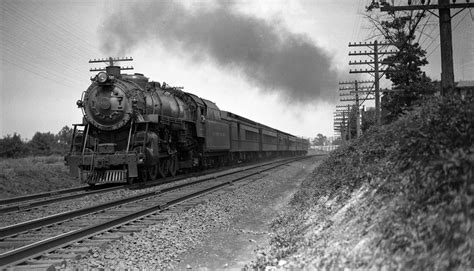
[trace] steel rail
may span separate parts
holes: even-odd
[[[76,187],[67,189],[52,191],[39,193],[15,197],[8,198],[4,199],[0,199],[0,205],[4,205],[14,203],[26,201],[35,199],[40,198],[57,195],[76,192],[78,191],[90,189],[92,187],[88,186],[83,186],[81,187]]]
[[[131,185],[126,185],[118,183],[108,183],[102,184],[98,186],[84,186],[65,189],[45,192],[14,197],[4,199],[0,199],[0,205],[5,205],[14,203],[23,202],[36,199],[76,192],[84,190],[83,191],[99,189],[106,189],[100,186],[117,185],[121,187],[127,186],[131,188],[138,188],[149,187],[169,183],[186,178],[194,177],[199,176],[205,174],[210,174],[221,171],[230,169],[232,167],[223,167],[225,168],[213,169],[181,175],[173,177],[168,177],[152,181],[147,181],[139,183],[135,183]],[[27,204],[24,205],[27,206]]]
[[[31,209],[32,208],[41,206],[56,202],[77,198],[94,194],[114,191],[116,190],[123,189],[127,185],[116,186],[112,187],[96,189],[82,193],[64,196],[40,201],[28,202],[22,203],[18,205],[7,206],[0,209],[0,214],[7,213],[15,211]],[[79,189],[75,192],[80,191]]]
[[[60,247],[63,247],[79,240],[88,238],[101,233],[131,222],[145,217],[166,209],[182,202],[202,195],[218,189],[224,186],[230,185],[236,182],[272,169],[286,164],[292,161],[296,161],[307,157],[299,157],[295,159],[286,159],[282,161],[274,162],[278,164],[268,168],[239,177],[231,181],[227,181],[213,186],[175,199],[161,205],[157,205],[114,219],[110,220],[104,223],[80,229],[75,230],[28,245],[16,249],[2,254],[0,254],[0,266],[3,267],[20,263],[30,258],[36,257]],[[259,166],[245,169],[248,170],[254,169]],[[233,174],[245,171],[241,171],[233,172]],[[260,165],[260,167],[268,165]],[[230,173],[222,175],[230,175]],[[210,177],[211,179],[218,177]]]
[[[3,227],[0,228],[0,239],[4,239],[23,232],[32,230],[68,220],[85,215],[94,213],[118,206],[147,198],[169,192],[213,179],[230,175],[247,170],[249,170],[281,161],[281,160],[258,165],[246,167],[239,171],[230,172],[214,175],[183,184],[177,185],[157,191],[153,191],[105,203],[68,212],[61,213],[45,217],[19,223]],[[177,181],[176,177],[173,181]]]

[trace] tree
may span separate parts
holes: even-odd
[[[313,139],[312,144],[315,146],[322,146],[327,145],[327,137],[320,133],[318,133],[316,137]]]
[[[386,124],[398,118],[399,115],[409,108],[427,94],[432,94],[433,87],[430,79],[421,71],[421,67],[429,63],[426,58],[426,51],[422,49],[416,37],[415,33],[418,31],[420,38],[426,25],[420,28],[420,23],[426,16],[426,10],[417,11],[389,12],[381,14],[374,11],[380,5],[376,2],[372,2],[366,9],[366,16],[374,27],[376,33],[373,37],[381,36],[386,40],[394,44],[398,49],[397,55],[391,55],[384,59],[384,63],[388,63],[387,69],[391,71],[385,74],[386,78],[392,81],[393,88],[401,91],[393,92],[384,92],[381,103],[383,119]],[[388,5],[385,1],[381,5]]]
[[[28,144],[31,149],[33,154],[38,155],[48,155],[52,154],[55,149],[57,143],[56,142],[55,135],[49,132],[47,133],[36,132],[32,139],[28,142]]]
[[[67,126],[64,126],[58,133],[55,137],[56,137],[56,141],[58,145],[58,146],[63,152],[68,150],[70,146],[72,136],[73,132],[73,129]]]
[[[13,158],[22,156],[28,153],[28,150],[25,143],[21,140],[21,136],[18,134],[14,133],[13,136],[7,135],[7,136],[0,139],[0,157]]]
[[[375,110],[375,108],[374,108],[363,111],[361,118],[362,117],[361,129],[363,133],[368,130],[371,126],[375,125],[376,121]]]

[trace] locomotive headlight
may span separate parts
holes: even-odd
[[[97,74],[97,82],[100,83],[104,83],[108,80],[108,76],[107,73],[103,72],[101,72]]]

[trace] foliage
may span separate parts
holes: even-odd
[[[367,131],[371,126],[375,125],[376,121],[375,113],[375,108],[373,108],[363,112],[361,118],[362,118],[361,129],[363,133]]]
[[[315,172],[312,178],[306,180],[291,201],[288,212],[274,220],[273,227],[275,235],[272,239],[272,256],[278,259],[310,251],[305,262],[318,262],[317,267],[335,267],[327,264],[336,262],[338,267],[360,268],[367,269],[374,267],[378,270],[383,266],[395,269],[431,270],[436,269],[468,269],[474,267],[471,252],[474,244],[471,232],[472,222],[474,151],[474,99],[470,97],[464,100],[458,97],[444,98],[432,97],[423,99],[423,105],[417,107],[389,125],[371,128],[360,138],[333,152]],[[362,231],[373,237],[367,245],[371,252],[363,258],[340,249],[334,255],[324,254],[335,248],[330,229],[346,225],[363,227]],[[345,223],[333,225],[331,218],[349,204],[355,192],[362,187],[369,187],[358,208],[357,215],[349,215]],[[316,215],[317,219],[309,220]]]
[[[28,142],[28,144],[33,152],[34,154],[41,155],[50,154],[53,150],[56,144],[55,138],[54,134],[50,133],[51,132],[45,133],[36,132],[32,139]]]
[[[0,157],[12,158],[21,156],[25,155],[28,151],[26,145],[21,139],[20,135],[14,133],[13,136],[8,135],[1,139],[0,140]]]
[[[332,143],[334,145],[339,145],[343,144],[342,138],[340,137],[338,137],[334,139]]]
[[[383,97],[381,103],[383,119],[384,123],[389,123],[395,120],[405,111],[427,94],[432,94],[435,89],[429,78],[421,71],[421,67],[429,63],[426,58],[426,51],[422,49],[416,38],[415,32],[418,30],[421,37],[424,27],[420,29],[419,24],[426,16],[426,10],[419,11],[391,12],[387,12],[382,15],[373,9],[380,7],[375,1],[366,8],[366,17],[372,24],[380,35],[387,41],[395,45],[398,49],[398,53],[394,55],[390,55],[383,60],[387,65],[387,69],[386,78],[392,81],[393,88],[401,91],[383,93]],[[385,1],[382,5],[388,5]]]
[[[322,146],[327,145],[328,141],[327,137],[320,133],[318,133],[316,137],[312,140],[312,145],[315,146]]]
[[[67,126],[64,126],[56,135],[49,132],[46,133],[36,132],[31,140],[27,142],[22,142],[20,135],[14,133],[13,137],[9,135],[0,140],[0,157],[8,158],[23,157],[29,155],[40,155],[63,154],[69,150],[70,140],[71,139],[73,130]]]
[[[65,152],[69,150],[72,137],[73,133],[73,129],[68,126],[64,126],[58,133],[55,137],[58,148],[62,151],[60,152]]]

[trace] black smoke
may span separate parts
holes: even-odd
[[[131,4],[112,14],[106,19],[102,31],[102,47],[105,52],[120,54],[129,53],[132,49],[150,42],[158,43],[171,52],[178,50],[186,52],[194,60],[200,61],[211,60],[231,71],[237,68],[251,82],[265,91],[277,91],[288,103],[308,103],[316,100],[327,101],[334,101],[337,94],[337,73],[332,67],[332,58],[326,51],[318,47],[305,35],[292,33],[280,24],[267,21],[237,12],[232,5],[221,5],[213,9],[207,8],[189,9],[176,2],[166,1],[147,1]]]

